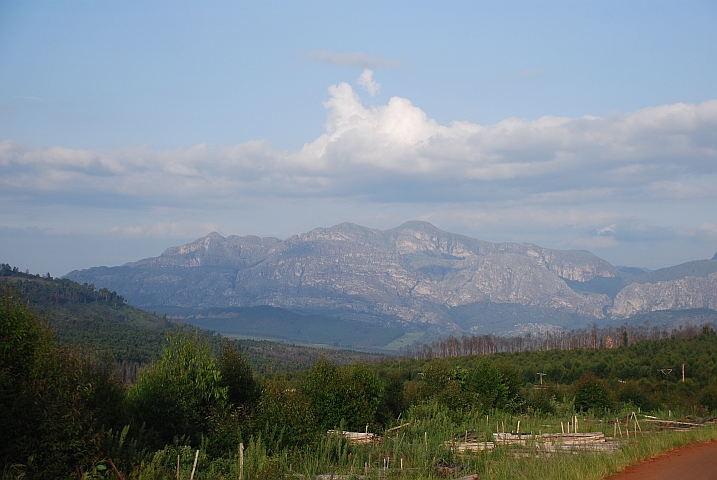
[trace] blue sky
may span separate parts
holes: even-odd
[[[313,228],[349,221],[384,230],[416,218],[429,221],[444,229],[492,241],[526,241],[553,248],[587,249],[613,263],[655,268],[712,256],[717,249],[717,9],[715,2],[126,2],[1,2],[0,16],[0,261],[33,271],[61,275],[73,269],[118,264],[161,253],[163,249],[209,233],[287,237]]]

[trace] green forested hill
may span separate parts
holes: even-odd
[[[0,264],[0,286],[10,284],[15,286],[19,295],[51,324],[60,343],[79,345],[88,350],[109,355],[121,364],[140,365],[159,358],[166,343],[167,332],[183,330],[197,331],[199,335],[205,336],[218,352],[221,340],[211,332],[171,321],[166,315],[160,316],[129,306],[123,297],[106,289],[96,290],[93,285],[81,284],[67,279],[28,274],[6,264]],[[369,362],[382,357],[377,355],[337,350],[327,350],[262,341],[240,340],[236,342],[257,372],[283,371],[309,368],[321,353],[341,364],[359,361]]]
[[[79,344],[94,351],[110,353],[118,362],[128,362],[145,363],[158,357],[162,349],[167,330],[175,330],[177,326],[164,317],[160,317],[137,309],[128,305],[122,297],[106,289],[95,290],[93,285],[84,285],[65,279],[23,273],[3,263],[0,267],[0,283],[14,285],[22,298],[30,304],[35,311],[49,321],[61,343]]]

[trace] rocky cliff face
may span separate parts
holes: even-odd
[[[660,281],[656,283],[632,283],[619,292],[615,300],[614,305],[609,311],[612,317],[619,318],[626,318],[636,314],[664,310],[678,310],[708,308],[717,311],[717,273],[713,273],[705,277],[698,277],[690,276],[674,280]]]
[[[168,248],[161,256],[111,268],[103,267],[69,273],[68,278],[116,290],[136,306],[218,307],[268,305],[367,318],[438,325],[450,322],[449,309],[484,301],[552,309],[593,318],[603,318],[605,309],[613,302],[604,294],[574,292],[563,279],[585,282],[596,277],[615,277],[618,273],[609,263],[587,252],[551,250],[525,243],[492,243],[445,232],[425,222],[410,222],[395,229],[381,231],[350,224],[318,229],[287,239],[230,236],[226,238],[214,233],[184,246]]]

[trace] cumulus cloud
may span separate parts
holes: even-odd
[[[381,85],[373,79],[373,71],[367,68],[363,72],[357,81],[357,83],[368,91],[369,95],[373,97],[380,89]]]
[[[78,192],[130,199],[153,206],[182,202],[230,204],[241,198],[281,197],[300,198],[350,198],[379,201],[428,202],[489,201],[572,205],[591,202],[632,200],[660,201],[714,198],[717,187],[717,99],[696,105],[684,104],[663,105],[606,117],[587,116],[576,118],[547,116],[532,120],[510,118],[488,126],[464,121],[441,125],[406,98],[392,97],[387,103],[366,107],[349,83],[330,86],[324,134],[295,151],[276,151],[266,141],[253,141],[223,148],[202,144],[190,148],[159,151],[140,145],[112,151],[94,151],[61,147],[42,148],[9,141],[0,142],[0,190],[54,203],[75,200]],[[358,82],[372,94],[379,87],[367,68]]]
[[[402,66],[403,62],[397,60],[372,56],[361,52],[349,53],[341,53],[326,51],[313,51],[308,54],[308,58],[317,62],[335,65],[344,66],[366,68],[394,68]]]

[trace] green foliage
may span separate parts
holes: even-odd
[[[56,344],[49,330],[21,299],[17,289],[5,285],[0,306],[0,412],[0,460],[3,470],[10,465],[18,465],[21,472],[32,478],[44,477],[53,478],[63,477],[76,466],[97,464],[107,437],[104,430],[123,420],[124,388],[115,377],[111,366],[96,359]]]
[[[170,442],[175,436],[188,435],[196,444],[201,434],[209,430],[210,418],[214,411],[226,408],[227,396],[227,387],[221,385],[221,372],[213,353],[208,344],[189,334],[175,334],[168,337],[169,345],[160,360],[152,364],[140,373],[138,381],[128,393],[133,415],[137,423],[146,425],[157,433],[161,442]]]
[[[250,365],[235,344],[225,339],[222,343],[222,351],[218,361],[221,376],[220,385],[227,388],[228,401],[236,407],[248,408],[258,399],[260,392],[259,387],[255,379]]]
[[[700,400],[708,412],[713,412],[717,411],[717,384],[710,385],[702,392]]]
[[[373,422],[382,396],[383,385],[378,376],[370,371],[365,365],[358,364],[348,368],[341,368],[334,365],[326,358],[320,358],[308,372],[302,387],[303,393],[310,399],[319,424],[322,429],[331,429],[337,427],[343,423],[347,428],[357,430]]]
[[[304,395],[301,389],[291,388],[286,382],[278,380],[266,380],[263,385],[261,397],[252,417],[253,431],[259,436],[270,442],[276,450],[289,446],[312,444],[317,439],[319,432],[319,425],[310,398]]]
[[[593,373],[588,373],[579,379],[574,388],[575,392],[575,405],[578,410],[608,410],[613,407],[613,403],[609,388],[607,384],[604,380],[600,379]]]
[[[499,408],[505,406],[508,401],[509,390],[502,372],[493,364],[488,359],[483,359],[471,372],[469,383],[469,390],[475,393],[477,399],[485,409]]]

